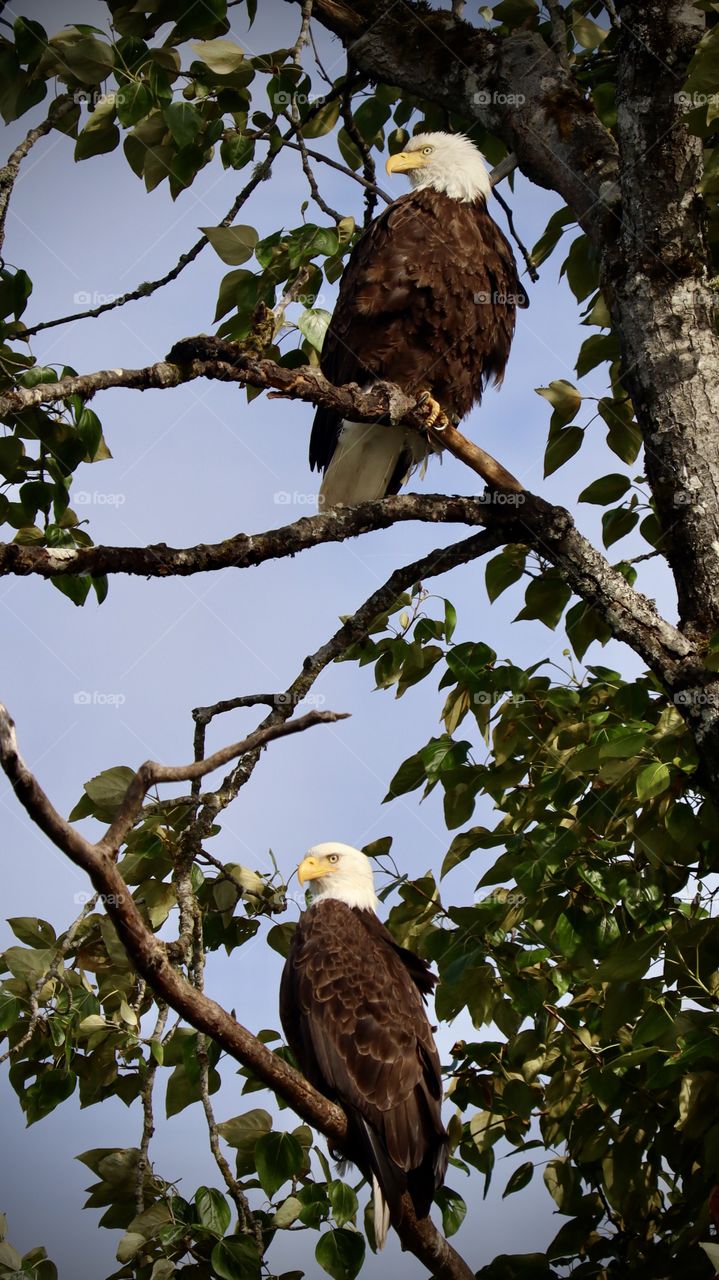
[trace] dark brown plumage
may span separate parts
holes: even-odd
[[[440,1115],[442,1090],[439,1058],[422,1000],[436,983],[427,963],[397,944],[372,911],[350,906],[336,898],[320,898],[301,915],[283,973],[280,997],[280,1015],[286,1037],[304,1074],[319,1091],[344,1107],[351,1127],[347,1155],[370,1181],[373,1174],[394,1217],[404,1190],[409,1190],[418,1216],[426,1216],[437,1188],[443,1180],[447,1162],[447,1139]]]
[[[396,200],[378,217],[355,247],[343,275],[337,304],[325,339],[321,360],[322,371],[336,386],[352,380],[366,386],[375,378],[395,382],[410,394],[429,389],[448,417],[458,422],[479,401],[488,382],[501,384],[514,333],[516,307],[528,305],[509,242],[488,212],[483,195],[471,201],[458,199],[426,186]],[[317,409],[310,442],[310,465],[325,472],[333,458],[343,421],[329,409]],[[397,493],[414,459],[405,448],[385,490]]]

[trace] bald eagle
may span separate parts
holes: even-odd
[[[300,918],[283,972],[280,996],[280,1016],[286,1038],[305,1076],[320,1092],[345,1108],[349,1128],[346,1154],[373,1186],[375,1240],[381,1249],[404,1192],[408,1190],[418,1217],[427,1217],[435,1193],[443,1182],[448,1158],[447,1135],[441,1120],[442,1085],[440,1063],[423,1002],[437,981],[426,962],[396,943],[379,919],[371,865],[365,854],[346,844],[330,842],[315,846],[299,866],[299,881],[312,883],[313,902]]]
[[[510,244],[485,207],[492,185],[481,154],[465,136],[438,132],[415,135],[404,150],[387,158],[387,173],[408,173],[413,190],[387,207],[356,244],[343,275],[337,304],[323,344],[320,369],[335,386],[354,381],[367,388],[378,378],[394,382],[410,395],[427,394],[430,425],[442,411],[455,424],[468,413],[490,381],[501,385],[514,332],[516,306],[527,306]],[[325,473],[319,494],[322,508],[374,499],[398,492],[413,470],[426,459],[431,447],[417,432],[399,425],[358,424],[341,419],[334,410],[317,408],[310,441],[310,466]]]

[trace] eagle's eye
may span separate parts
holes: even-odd
[[[426,146],[422,148],[422,154],[427,155],[432,154],[433,150],[433,146]]]
[[[328,855],[328,861],[333,864],[336,864],[339,860],[339,855],[335,853]]]

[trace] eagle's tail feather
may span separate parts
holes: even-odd
[[[348,505],[382,498],[399,488],[415,465],[421,462],[426,453],[426,446],[418,434],[398,427],[343,421],[338,441],[320,488],[320,509],[327,510],[341,503]],[[400,465],[403,454],[407,456],[406,472]]]
[[[372,1174],[374,1231],[377,1250],[382,1250],[385,1244],[390,1225],[390,1213],[389,1206],[382,1192],[376,1176]]]

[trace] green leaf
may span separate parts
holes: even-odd
[[[178,148],[189,145],[193,142],[203,123],[201,115],[191,103],[185,102],[173,102],[164,108],[163,115],[173,140]]]
[[[584,430],[577,426],[571,426],[560,431],[549,439],[544,456],[544,474],[545,478],[557,470],[579,451],[584,439]]]
[[[425,767],[420,752],[403,762],[391,781],[388,792],[384,799],[383,803],[398,796],[414,790],[424,782],[426,777]]]
[[[435,1200],[441,1210],[444,1235],[448,1238],[457,1232],[465,1218],[467,1211],[467,1206],[462,1196],[445,1186],[439,1189],[435,1196]]]
[[[327,1190],[333,1216],[338,1227],[343,1227],[346,1223],[355,1221],[358,1209],[358,1201],[356,1191],[341,1180],[334,1180],[328,1183]]]
[[[573,419],[581,406],[582,396],[578,389],[571,383],[564,379],[560,379],[551,382],[547,387],[534,388],[537,394],[548,400],[555,412],[559,425],[565,425]]]
[[[302,313],[297,321],[297,325],[300,331],[317,351],[321,351],[326,333],[333,315],[328,311],[323,309],[312,309],[308,308]]]
[[[525,593],[525,606],[518,614],[516,620],[540,619],[549,629],[555,629],[571,596],[571,590],[560,577],[556,569],[550,569],[530,582]]]
[[[362,1267],[365,1254],[365,1242],[363,1237],[357,1232],[342,1228],[323,1234],[317,1244],[315,1251],[315,1258],[324,1271],[335,1280],[355,1280]]]
[[[490,602],[494,602],[509,586],[520,580],[524,572],[526,561],[526,548],[516,545],[509,545],[499,554],[486,563],[485,578],[487,592]]]
[[[229,265],[238,265],[246,261],[252,256],[258,237],[256,230],[249,226],[239,225],[228,227],[203,227],[199,228],[207,237],[214,250],[222,260]]]
[[[665,792],[670,785],[671,777],[669,766],[662,762],[655,761],[641,770],[636,779],[636,789],[637,797],[641,803],[645,803],[649,800]]]
[[[218,1129],[220,1135],[229,1146],[236,1149],[237,1170],[238,1176],[244,1176],[255,1172],[254,1151],[258,1139],[272,1131],[272,1119],[265,1109],[255,1109],[219,1124]]]
[[[93,85],[105,80],[114,68],[114,54],[111,45],[91,35],[83,36],[77,34],[77,29],[70,28],[51,38],[49,44],[58,59],[60,66],[64,72],[70,71],[75,78],[84,84]]]
[[[117,1260],[122,1263],[128,1263],[139,1251],[145,1245],[145,1237],[141,1234],[134,1232],[126,1232],[119,1242],[116,1253]]]
[[[308,119],[302,130],[304,138],[311,139],[323,136],[333,129],[338,119],[341,106],[340,99],[337,97],[325,104]]]
[[[203,1186],[198,1189],[194,1198],[199,1220],[203,1227],[218,1237],[223,1237],[231,1222],[231,1210],[224,1197],[219,1191],[213,1188]]]
[[[228,1236],[216,1244],[213,1248],[210,1261],[215,1275],[222,1280],[261,1280],[261,1262],[256,1242],[248,1236]]]
[[[305,1165],[305,1154],[297,1138],[291,1134],[278,1132],[270,1132],[259,1138],[256,1143],[254,1150],[257,1174],[263,1189],[270,1200],[277,1190],[289,1179],[299,1176]]]
[[[76,606],[80,607],[84,605],[91,588],[91,579],[89,575],[63,575],[52,577],[51,582],[53,587],[69,598]]]
[[[73,1094],[77,1081],[76,1075],[72,1072],[52,1068],[44,1069],[24,1092],[21,1102],[29,1126],[46,1116]]]
[[[631,487],[631,482],[629,478],[619,473],[610,473],[594,481],[580,493],[578,501],[591,504],[602,505],[617,501],[622,498]]]
[[[102,772],[91,779],[84,785],[84,790],[94,807],[96,816],[112,820],[125,797],[128,788],[135,776],[135,771],[126,766],[117,766]]]
[[[219,75],[229,75],[236,71],[242,64],[244,60],[244,50],[232,40],[224,39],[216,39],[211,41],[194,44],[190,46],[204,64]]]
[[[4,989],[0,991],[0,1031],[4,1031],[10,1028],[17,1020],[20,1008],[18,1000]]]
[[[618,507],[605,512],[602,517],[603,541],[607,548],[630,533],[635,527],[639,520],[639,513],[626,507]]]
[[[532,1179],[534,1171],[534,1166],[531,1160],[523,1163],[514,1170],[509,1179],[502,1194],[503,1199],[512,1194],[524,1188]]]

